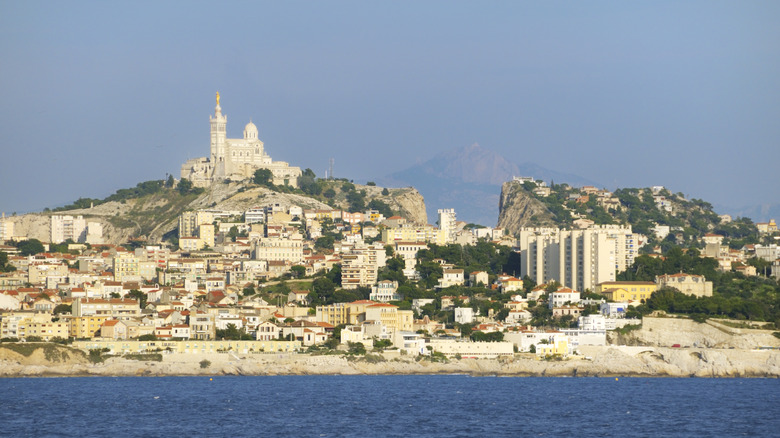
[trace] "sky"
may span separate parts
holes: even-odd
[[[209,2],[192,1],[58,2],[0,0],[0,211],[19,214],[67,204],[81,197],[101,198],[138,182],[178,175],[183,161],[209,154],[209,123],[218,90],[230,138],[241,138],[245,123],[253,120],[270,156],[325,176],[329,158],[335,159],[334,175],[362,182],[397,172],[445,151],[477,143],[517,163],[529,162],[603,183],[606,188],[660,186],[723,206],[780,203],[780,1],[510,1],[476,2],[442,1],[400,2],[361,1]]]

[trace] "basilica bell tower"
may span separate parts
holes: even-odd
[[[226,164],[226,129],[227,117],[222,114],[220,104],[220,96],[218,91],[216,94],[216,104],[214,116],[210,116],[210,136],[211,140],[210,151],[210,159],[214,167],[214,173],[213,177],[216,179],[224,178],[227,174]]]

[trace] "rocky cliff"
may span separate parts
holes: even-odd
[[[780,339],[774,336],[772,330],[746,329],[738,329],[730,327],[717,320],[710,319],[703,323],[699,323],[687,318],[664,317],[666,318],[644,317],[641,329],[630,331],[626,333],[609,332],[610,341],[614,344],[638,346],[670,347],[677,345],[684,347],[694,347],[724,349],[740,349],[747,350],[768,347],[780,348]]]
[[[544,204],[536,199],[523,189],[522,185],[513,181],[503,182],[499,203],[499,212],[498,227],[504,228],[509,235],[514,235],[523,227],[556,226],[553,216]]]
[[[646,347],[581,347],[582,355],[562,360],[540,360],[532,354],[523,354],[495,359],[452,359],[441,363],[391,352],[363,357],[351,357],[339,355],[270,354],[237,355],[226,353],[202,354],[161,354],[159,360],[137,360],[126,357],[112,357],[93,364],[84,353],[58,346],[47,352],[40,350],[27,355],[0,347],[0,377],[53,376],[155,376],[178,375],[314,375],[337,374],[351,375],[368,374],[453,374],[520,376],[580,376],[731,377],[780,377],[780,351]]]

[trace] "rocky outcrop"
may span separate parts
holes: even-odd
[[[68,359],[52,359],[51,354],[36,353],[26,356],[0,348],[0,377],[51,376],[156,376],[179,375],[363,375],[386,374],[453,374],[519,376],[599,376],[714,377],[780,377],[780,350],[763,350],[645,347],[626,347],[614,346],[592,347],[582,346],[580,355],[561,360],[542,360],[531,354],[522,354],[496,359],[452,359],[441,363],[391,352],[363,357],[351,357],[339,355],[279,354],[255,354],[238,356],[226,353],[202,354],[162,354],[162,361],[135,360],[122,357],[109,358],[102,362],[93,363],[86,359],[86,354],[69,354]]]
[[[536,199],[523,188],[522,185],[514,181],[503,182],[499,204],[499,212],[498,227],[504,228],[508,234],[513,235],[517,233],[523,227],[556,226],[553,216],[543,203]]]
[[[27,236],[28,238],[35,239],[42,241],[50,241],[50,222],[49,215],[41,214],[26,214],[24,215],[8,217],[7,219],[14,223],[14,235],[19,236]]]
[[[386,196],[381,196],[381,189],[378,189],[379,194],[378,199],[388,203],[393,210],[398,212],[402,216],[413,222],[420,224],[427,224],[428,220],[425,202],[422,195],[414,188],[410,187],[409,188],[393,189],[389,189],[390,195]],[[375,192],[378,188],[374,187]]]
[[[622,334],[615,332],[609,332],[610,341],[614,344],[640,346],[670,347],[677,345],[684,347],[697,347],[723,349],[741,349],[746,350],[764,347],[775,347],[780,348],[780,339],[774,336],[770,330],[742,329],[735,329],[713,320],[709,320],[705,323],[699,323],[687,318],[663,317],[665,318],[644,317],[641,329],[635,330]]]

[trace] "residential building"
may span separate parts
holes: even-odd
[[[444,244],[449,244],[455,242],[457,231],[457,224],[455,209],[440,209],[437,211],[438,215],[438,222],[439,228],[443,236]]]
[[[118,252],[113,259],[113,266],[114,280],[119,282],[126,281],[141,281],[142,279],[140,275],[139,260],[133,253],[123,252]]]
[[[454,319],[456,323],[461,324],[472,324],[474,321],[475,314],[474,310],[470,307],[458,307],[454,309]]]
[[[94,315],[90,316],[75,316],[67,317],[66,320],[69,324],[69,331],[70,337],[77,339],[91,338],[99,336],[102,325],[108,320],[111,319],[111,315]]]
[[[427,242],[405,241],[400,240],[394,242],[394,249],[395,255],[400,256],[404,261],[404,268],[403,273],[406,278],[415,279],[419,276],[415,269],[416,264],[417,262],[416,257],[419,250],[428,248]]]
[[[765,234],[770,233],[774,233],[778,231],[777,225],[774,219],[770,219],[769,222],[759,222],[755,224],[759,232],[760,233]]]
[[[527,275],[538,283],[545,283],[554,280],[565,286],[580,290],[594,289],[597,284],[606,281],[615,281],[617,273],[632,265],[638,251],[640,236],[632,233],[630,227],[611,225],[601,225],[582,230],[564,230],[552,228],[521,228],[518,242],[521,255],[521,268],[520,277]]]
[[[554,291],[549,293],[548,298],[548,307],[551,309],[558,307],[564,306],[566,304],[578,304],[580,301],[580,292],[566,287],[561,287]]]
[[[652,294],[658,289],[658,285],[653,282],[631,281],[612,281],[599,283],[595,289],[595,293],[603,295],[610,301],[641,301],[649,299]]]
[[[256,326],[255,336],[257,340],[277,340],[282,333],[281,327],[277,324],[270,321],[265,321]]]
[[[464,278],[464,269],[443,269],[443,276],[439,280],[438,284],[435,288],[443,289],[448,287],[455,286],[463,285],[465,281]]]
[[[100,331],[100,337],[106,339],[111,339],[115,340],[128,339],[128,327],[126,323],[120,320],[113,320],[106,320],[102,325]]]
[[[292,264],[302,264],[304,261],[303,247],[304,247],[302,234],[296,232],[287,237],[264,237],[257,240],[252,249],[252,256],[254,260],[277,261],[281,261],[288,262]]]
[[[53,243],[61,243],[69,239],[75,242],[86,242],[87,226],[86,222],[82,216],[58,215],[53,215],[50,219],[50,241]]]
[[[674,288],[685,294],[699,297],[706,296],[712,296],[713,292],[712,288],[714,284],[710,281],[706,281],[705,277],[700,275],[679,273],[677,274],[669,274],[656,277],[656,284],[659,289],[666,287]]]
[[[14,222],[11,220],[5,217],[5,213],[2,213],[2,216],[0,218],[0,244],[6,241],[13,240],[14,238]]]
[[[371,287],[372,289],[369,299],[373,301],[381,302],[400,301],[404,298],[401,295],[397,293],[398,285],[397,281],[384,280],[377,283],[377,284]]]
[[[442,353],[447,357],[453,357],[458,356],[462,358],[497,358],[503,356],[510,356],[514,355],[514,345],[510,342],[474,342],[461,340],[438,338],[432,338],[428,344],[434,352]]]
[[[409,310],[400,310],[397,306],[385,303],[376,303],[365,306],[365,315],[360,318],[363,321],[376,321],[396,332],[399,331],[412,331],[414,322],[413,311]]]
[[[337,326],[343,324],[358,324],[360,316],[365,313],[367,306],[372,305],[377,303],[367,300],[360,300],[348,303],[335,303],[330,305],[320,306],[316,306],[316,321],[321,322],[325,322]]]
[[[130,299],[84,299],[78,298],[73,301],[72,308],[72,313],[74,317],[89,316],[101,316],[105,315],[117,319],[124,319],[135,316],[140,315],[140,309],[138,301]]]
[[[354,289],[361,286],[371,286],[376,283],[379,269],[385,266],[386,262],[386,255],[384,247],[379,243],[367,245],[360,241],[342,255],[342,264],[341,271],[342,287],[345,289]]]
[[[213,314],[202,312],[193,312],[188,316],[188,320],[190,329],[190,338],[197,340],[211,340],[215,339],[216,333],[215,315]]]
[[[428,224],[422,225],[398,221],[391,218],[382,223],[387,226],[382,230],[381,239],[386,244],[393,244],[398,241],[409,242],[420,242],[433,243],[441,245],[445,244],[444,232]]]
[[[469,274],[469,287],[477,287],[481,285],[483,287],[487,287],[489,284],[489,277],[487,272],[483,271],[474,271]]]

